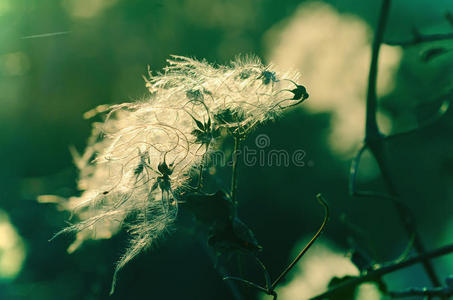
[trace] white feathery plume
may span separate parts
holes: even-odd
[[[80,196],[70,198],[66,206],[80,221],[56,234],[73,231],[77,232],[76,240],[68,249],[71,253],[87,239],[109,238],[125,226],[131,235],[130,244],[116,266],[112,291],[114,286],[117,273],[122,267],[139,253],[150,246],[170,228],[177,215],[178,201],[183,201],[183,192],[197,190],[190,185],[201,175],[195,171],[203,164],[209,163],[202,158],[219,143],[212,143],[223,137],[216,132],[222,131],[243,137],[259,124],[275,118],[283,109],[301,102],[308,97],[304,86],[296,84],[298,75],[278,72],[274,67],[262,65],[258,59],[250,57],[235,60],[228,66],[213,66],[206,62],[173,55],[163,73],[155,75],[149,74],[146,85],[151,94],[145,101],[109,106],[101,106],[85,114],[90,117],[100,112],[107,112],[104,122],[93,124],[93,131],[83,156],[74,155],[75,162],[80,171],[78,186],[82,192]]]

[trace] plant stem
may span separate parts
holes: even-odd
[[[230,190],[231,196],[230,194],[232,203],[233,202],[235,209],[237,209],[237,207],[238,203],[236,199],[237,189],[238,166],[239,157],[240,137],[236,136],[233,136],[234,142],[234,146],[232,156],[233,163],[232,166],[231,192]]]
[[[318,200],[324,208],[325,210],[325,216],[322,224],[315,235],[313,237],[310,241],[300,252],[296,257],[290,264],[277,278],[273,283],[270,289],[272,291],[275,289],[278,284],[287,274],[298,262],[314,243],[318,238],[323,231],[324,230],[329,218],[329,208],[326,201],[325,200],[321,194],[318,194],[317,197]]]
[[[362,283],[379,279],[386,274],[391,273],[396,271],[413,265],[417,263],[431,259],[448,254],[453,252],[453,244],[451,244],[423,254],[411,258],[399,263],[384,266],[380,268],[370,271],[365,275],[351,279],[335,286],[324,293],[321,294],[310,299],[311,300],[317,300],[327,298],[332,295],[343,290],[351,288],[359,285]]]
[[[372,47],[372,51],[369,75],[368,80],[368,86],[366,104],[366,118],[365,143],[369,148],[375,159],[379,167],[383,179],[391,195],[397,197],[398,193],[390,174],[387,162],[384,144],[384,138],[381,134],[377,122],[377,98],[376,87],[378,67],[379,50],[382,42],[390,7],[390,0],[383,0],[379,19]],[[400,202],[395,199],[392,202],[405,229],[409,237],[414,235],[414,247],[419,254],[425,253],[425,248],[418,233],[416,232],[415,223],[411,214],[407,208]],[[427,260],[423,260],[423,266],[429,278],[434,286],[439,286],[440,282],[431,263]]]

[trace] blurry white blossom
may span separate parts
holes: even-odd
[[[8,281],[14,279],[22,269],[23,264],[26,257],[26,249],[24,241],[10,221],[8,214],[4,211],[0,209],[0,281]]]
[[[333,6],[327,3],[319,1],[304,1],[290,17],[269,30],[266,37],[269,49],[269,60],[284,68],[291,67],[303,72],[304,81],[310,88],[312,101],[305,107],[312,112],[328,112],[332,118],[332,126],[330,126],[329,143],[332,151],[345,157],[349,157],[357,148],[362,141],[364,132],[365,110],[364,99],[366,98],[367,80],[371,55],[372,30],[366,22],[358,17],[350,14],[341,13]],[[382,97],[392,92],[396,81],[396,76],[402,55],[402,48],[382,45],[380,50],[377,89],[378,96]],[[391,121],[383,112],[379,111],[378,116],[380,127],[385,132],[389,132],[391,128]]]
[[[199,189],[196,184],[201,176],[199,172],[201,164],[209,163],[205,156],[218,145],[215,141],[228,134],[243,138],[258,124],[275,118],[284,108],[300,103],[309,96],[302,85],[297,84],[297,74],[281,73],[271,67],[263,66],[258,59],[250,57],[233,61],[229,66],[213,66],[206,62],[173,55],[163,73],[151,75],[145,81],[151,95],[143,101],[110,106],[101,106],[87,113],[86,118],[105,111],[105,121],[93,124],[93,131],[83,156],[73,152],[75,162],[80,172],[78,187],[82,192],[80,196],[70,198],[66,205],[80,221],[58,233],[77,231],[76,241],[67,249],[72,253],[84,240],[91,239],[109,238],[122,227],[126,227],[131,235],[129,246],[117,264],[115,274],[129,261],[141,251],[150,246],[171,227],[177,215],[178,203],[184,203],[184,196]]]

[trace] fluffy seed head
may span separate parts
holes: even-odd
[[[86,239],[108,238],[125,226],[131,235],[130,245],[118,263],[114,274],[142,250],[150,246],[170,228],[177,215],[178,204],[187,193],[199,189],[191,185],[201,175],[194,171],[202,164],[209,163],[202,158],[211,150],[219,145],[218,141],[225,135],[244,137],[259,124],[275,118],[284,109],[299,103],[309,97],[304,87],[297,83],[297,74],[282,73],[271,66],[265,66],[256,58],[237,59],[227,66],[213,66],[206,62],[173,55],[163,72],[153,75],[150,71],[145,83],[151,95],[143,101],[110,106],[101,106],[85,115],[91,116],[101,112],[105,112],[105,121],[93,124],[93,131],[83,155],[74,155],[75,162],[80,171],[78,186],[82,192],[80,196],[70,198],[66,207],[76,215],[80,221],[60,232],[77,231],[77,239],[68,250],[73,251]]]

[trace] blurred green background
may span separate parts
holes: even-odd
[[[0,226],[0,299],[232,299],[228,288],[218,275],[204,249],[204,243],[183,218],[172,234],[157,247],[140,255],[121,272],[116,294],[108,296],[115,262],[126,244],[127,236],[124,232],[108,240],[90,241],[70,256],[65,252],[73,237],[66,236],[47,242],[64,225],[70,214],[58,210],[55,205],[38,203],[36,197],[43,194],[56,194],[66,197],[76,194],[77,172],[67,147],[71,145],[82,151],[90,131],[90,120],[83,119],[82,114],[97,105],[143,99],[147,93],[142,76],[146,74],[148,64],[153,71],[161,70],[170,54],[189,56],[224,65],[238,54],[255,53],[265,61],[299,71],[311,97],[306,103],[288,113],[277,122],[263,127],[250,138],[247,146],[254,147],[255,134],[267,134],[271,141],[270,149],[305,150],[305,167],[240,167],[239,186],[240,216],[254,231],[264,250],[260,256],[275,278],[295,253],[295,247],[314,233],[322,219],[322,210],[315,201],[315,193],[323,193],[331,206],[332,216],[326,232],[281,289],[282,299],[302,299],[323,291],[331,276],[357,272],[345,254],[351,246],[352,227],[359,229],[353,244],[370,250],[378,263],[398,258],[409,242],[390,203],[381,200],[355,199],[347,194],[349,164],[363,137],[364,103],[372,34],[381,1],[332,1],[316,2],[284,0],[161,0],[0,0]],[[427,128],[389,143],[390,165],[404,202],[412,209],[427,248],[432,249],[453,241],[453,138],[452,114],[450,109],[444,117]],[[385,133],[401,132],[432,118],[453,88],[453,53],[448,53],[426,62],[422,59],[424,51],[437,47],[453,48],[453,42],[445,41],[405,49],[385,46],[382,50],[379,83],[379,120]],[[453,26],[443,17],[448,10],[453,11],[451,1],[398,0],[393,2],[385,40],[410,40],[413,27],[425,33],[452,32]],[[396,289],[429,284],[420,266],[390,275],[389,287]],[[376,166],[371,157],[364,155],[359,177],[361,186],[376,190],[384,189]],[[453,269],[453,260],[451,256],[433,261],[440,276],[445,278]],[[247,277],[259,282],[263,280],[259,269],[248,266]],[[376,291],[370,288],[362,293],[359,299],[381,299]],[[244,288],[246,298],[262,297]]]

